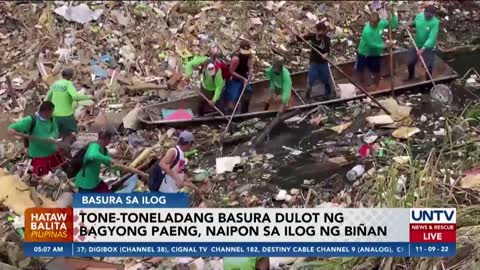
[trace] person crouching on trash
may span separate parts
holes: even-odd
[[[114,134],[113,130],[107,129],[102,129],[98,134],[98,140],[87,145],[82,160],[82,166],[75,177],[75,185],[79,190],[79,192],[86,193],[92,192],[93,193],[105,193],[110,191],[109,186],[100,179],[100,171],[102,164],[110,167],[112,163],[112,159],[106,147],[109,145]]]
[[[59,134],[55,119],[53,118],[54,106],[52,102],[44,101],[40,106],[38,111],[33,115],[24,117],[24,118],[12,124],[8,128],[8,134],[12,136],[24,138],[24,143],[28,150],[28,155],[32,160],[31,164],[33,168],[33,176],[38,178],[46,175],[50,172],[54,172],[58,168],[63,165],[66,161],[61,151],[56,144]],[[39,139],[27,138],[29,136],[33,136]]]

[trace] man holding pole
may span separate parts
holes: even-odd
[[[227,70],[225,63],[220,59],[217,58],[219,50],[215,47],[211,47],[208,56],[196,56],[185,65],[185,77],[187,81],[189,81],[193,68],[200,66],[201,68],[201,92],[206,98],[210,99],[211,106],[218,106],[229,74],[225,74]],[[203,116],[206,110],[206,107],[209,105],[206,100],[202,100],[199,109],[199,115]]]
[[[161,170],[160,174],[154,175],[160,179],[153,179],[159,183],[159,189],[158,191],[166,193],[178,193],[182,187],[189,187],[195,190],[199,189],[189,180],[185,179],[186,166],[185,153],[191,150],[193,146],[193,134],[188,131],[182,131],[179,136],[177,145],[167,151],[158,164]]]
[[[104,128],[98,134],[98,140],[87,145],[84,155],[81,158],[82,166],[75,177],[75,185],[79,190],[79,192],[87,192],[85,193],[93,192],[102,193],[109,192],[109,186],[100,179],[100,173],[101,165],[111,166],[112,162],[112,159],[106,147],[109,145],[114,134],[115,133],[111,130]]]
[[[253,57],[250,43],[243,39],[240,43],[239,50],[232,55],[230,66],[231,79],[228,83],[227,88],[227,102],[228,114],[234,114],[236,103],[241,102],[241,113],[245,113],[248,112],[250,99],[253,89],[250,84],[253,77]]]
[[[292,87],[292,83],[290,73],[287,68],[284,67],[283,63],[283,59],[277,58],[274,62],[272,66],[266,70],[266,75],[270,82],[270,88],[271,96],[264,110],[268,110],[271,103],[275,103],[281,101],[282,105],[281,110],[283,112],[288,108],[291,95]]]
[[[419,56],[423,58],[430,74],[432,74],[435,55],[434,50],[436,45],[439,29],[439,20],[436,16],[436,8],[432,5],[428,5],[425,9],[423,13],[419,13],[416,17],[414,21],[410,26],[415,28],[415,44],[418,50],[414,46],[409,49],[408,58],[408,76],[407,81],[414,79],[415,71],[415,67]],[[426,79],[429,80],[428,74],[426,74]]]
[[[324,22],[320,22],[316,24],[316,33],[311,33],[304,36],[303,35],[303,39],[311,42],[313,46],[318,50],[312,50],[310,56],[310,61],[308,73],[308,85],[306,93],[306,98],[309,99],[311,98],[311,92],[314,85],[317,80],[324,84],[325,94],[326,99],[331,95],[332,91],[330,76],[329,65],[328,61],[326,59],[330,52],[330,47],[331,43],[330,39],[327,35],[327,27]],[[317,52],[319,50],[320,54]]]
[[[62,71],[62,78],[53,83],[45,99],[47,101],[51,101],[55,106],[54,114],[56,123],[58,127],[59,135],[67,144],[72,144],[75,140],[74,134],[77,130],[77,123],[74,114],[73,101],[91,100],[92,97],[78,93],[72,81],[74,74],[74,70],[70,68],[67,68]],[[69,150],[65,149],[67,157],[70,156]]]
[[[12,136],[24,138],[25,144],[28,148],[28,155],[32,160],[31,164],[33,168],[33,175],[37,177],[41,177],[48,174],[49,172],[53,172],[65,163],[65,159],[57,146],[56,141],[59,134],[56,122],[53,117],[54,107],[53,103],[46,101],[40,105],[38,112],[31,116],[27,116],[20,120],[12,124],[8,128],[8,133]]]
[[[364,26],[357,54],[357,59],[355,64],[355,68],[359,82],[363,85],[365,81],[364,74],[366,67],[373,74],[375,87],[378,88],[380,80],[381,63],[382,57],[385,47],[389,47],[393,46],[393,41],[391,40],[384,41],[382,36],[384,29],[388,28],[390,23],[392,28],[398,27],[398,17],[393,14],[391,7],[387,7],[388,11],[388,20],[380,20],[379,14],[376,12],[372,12],[369,18],[369,22]]]
[[[69,166],[64,168],[68,176],[71,173],[75,178],[75,185],[80,193],[105,193],[110,192],[110,188],[108,184],[103,181],[100,177],[100,172],[102,164],[108,167],[113,166],[120,169],[137,174],[142,177],[148,178],[149,175],[133,167],[126,166],[118,162],[114,161],[108,151],[107,146],[110,144],[115,132],[114,130],[108,127],[103,127],[98,133],[98,137],[97,141],[89,143],[76,153],[74,157],[70,161]]]

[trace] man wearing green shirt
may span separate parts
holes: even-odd
[[[224,257],[223,260],[223,270],[266,270],[270,269],[270,262],[268,257]]]
[[[384,41],[382,35],[384,30],[391,24],[392,28],[396,28],[398,25],[398,17],[392,14],[390,6],[389,9],[389,20],[380,20],[379,14],[376,12],[372,12],[369,18],[369,22],[364,26],[357,54],[357,59],[355,65],[355,69],[359,80],[363,84],[365,80],[364,75],[365,68],[368,68],[370,72],[374,75],[374,84],[378,87],[380,80],[380,75],[382,55],[384,53],[384,49],[393,46],[393,42],[390,40]]]
[[[72,81],[74,73],[74,69],[67,68],[62,71],[62,79],[53,83],[46,97],[45,101],[51,101],[55,106],[55,110],[53,114],[55,116],[55,120],[57,124],[60,137],[63,138],[66,143],[73,143],[75,139],[73,133],[77,131],[77,124],[74,116],[73,101],[91,100],[92,97],[78,93]]]
[[[270,82],[271,97],[266,105],[265,110],[269,110],[268,109],[271,103],[275,103],[281,100],[282,104],[281,111],[285,111],[288,107],[291,95],[292,85],[290,74],[287,68],[283,66],[283,59],[276,59],[271,67],[266,70],[266,75]]]
[[[109,188],[107,184],[100,179],[100,171],[102,163],[103,165],[110,166],[112,162],[112,159],[106,148],[110,143],[113,136],[113,131],[107,129],[103,129],[98,134],[98,140],[89,144],[83,158],[82,167],[75,177],[75,185],[79,190],[79,192],[95,192],[100,193],[109,192]]]
[[[28,139],[28,155],[32,158],[33,176],[40,177],[46,175],[50,172],[53,172],[65,163],[65,159],[55,143],[55,141],[58,137],[58,129],[55,121],[52,116],[54,110],[54,106],[51,102],[47,101],[41,104],[38,111],[34,115],[25,117],[17,122],[11,124],[8,128],[9,135],[26,139]],[[29,135],[39,138],[38,140],[26,137]]]
[[[424,12],[417,15],[414,22],[410,26],[415,28],[416,35],[415,36],[415,43],[418,48],[418,52],[414,46],[409,49],[408,60],[408,76],[407,80],[411,80],[414,79],[415,71],[415,67],[419,56],[422,56],[431,75],[432,74],[435,55],[434,51],[437,41],[440,20],[436,16],[436,8],[432,5],[430,5],[425,8]],[[426,74],[426,79],[429,80],[428,74]]]
[[[201,66],[201,91],[207,98],[211,99],[210,101],[212,106],[218,106],[224,88],[226,84],[225,76],[222,72],[222,68],[221,66],[225,64],[219,59],[217,59],[218,53],[218,49],[214,48],[210,49],[208,56],[196,56],[190,61],[185,65],[185,77],[188,82],[193,72],[193,68]],[[199,115],[203,116],[205,112],[208,105],[207,101],[203,100],[200,104],[199,111]]]

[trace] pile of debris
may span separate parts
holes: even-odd
[[[1,2],[2,13],[0,20],[0,42],[2,46],[11,49],[2,51],[2,71],[0,82],[7,82],[5,74],[10,74],[13,91],[3,84],[2,91],[8,91],[9,98],[2,102],[3,111],[18,112],[45,94],[48,87],[58,76],[62,67],[66,65],[75,67],[77,74],[76,78],[79,88],[95,95],[98,106],[114,109],[130,107],[140,102],[147,102],[153,95],[161,100],[177,98],[187,93],[172,93],[166,89],[183,90],[186,85],[182,82],[183,64],[193,55],[206,52],[207,46],[215,43],[226,56],[237,49],[239,38],[252,41],[256,57],[255,66],[256,78],[264,77],[263,71],[269,66],[275,54],[286,57],[287,66],[294,71],[305,70],[309,64],[305,55],[310,49],[295,41],[295,37],[268,13],[273,10],[282,20],[297,26],[296,32],[303,33],[313,31],[316,21],[325,21],[329,27],[332,40],[332,54],[334,62],[343,62],[354,59],[362,28],[370,11],[369,4],[364,2],[323,3],[305,2],[301,4],[286,1],[261,3],[253,2],[114,2],[67,3],[46,1],[35,3]],[[474,21],[478,20],[478,12],[463,5],[464,10],[451,8],[451,2],[435,2],[440,7],[439,15],[443,22],[440,38],[439,48],[455,45],[464,45],[468,40],[450,34],[451,20],[462,20],[470,16]],[[412,21],[415,15],[425,3],[401,1],[394,3],[399,11],[402,23]],[[404,46],[408,39],[403,30],[397,29],[395,34],[398,46]]]

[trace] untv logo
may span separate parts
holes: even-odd
[[[420,208],[416,209],[410,209],[410,223],[433,223],[452,224],[456,224],[456,209],[452,208]]]

